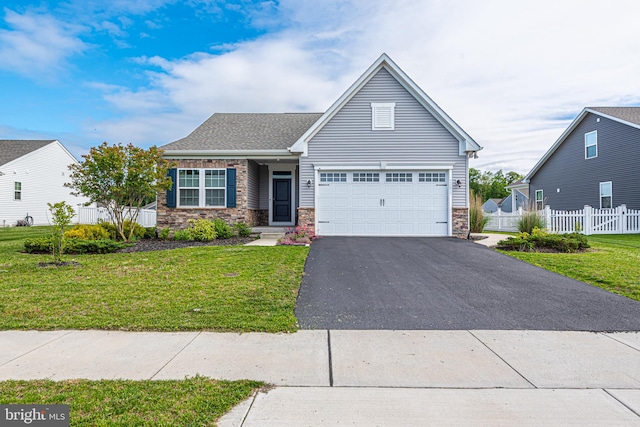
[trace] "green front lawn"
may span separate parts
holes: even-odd
[[[22,381],[8,381],[0,382],[0,402],[4,404],[70,404],[70,426],[214,426],[217,419],[237,404],[249,396],[252,391],[262,386],[262,383],[251,381],[220,381],[199,377],[177,381],[150,381],[108,380],[95,381],[83,380],[71,380],[55,382],[48,380]]]
[[[55,267],[40,267],[37,263],[52,261],[50,255],[32,255],[21,253],[24,238],[50,233],[49,227],[0,228],[0,329],[102,329],[167,331],[192,330],[290,332],[298,329],[294,309],[308,248],[288,246],[267,247],[209,246],[150,252],[66,256],[66,260],[78,262],[79,266]]]
[[[586,252],[569,254],[558,253],[502,252],[511,256],[535,265],[627,297],[636,300],[640,301],[640,234],[632,235],[597,235],[587,236],[592,248]]]

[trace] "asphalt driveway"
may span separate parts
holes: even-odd
[[[453,238],[386,238],[364,237],[324,237],[311,244],[295,312],[302,329],[381,329],[404,330],[418,329],[463,330],[471,329],[502,330],[552,330],[617,331],[640,330],[640,303],[542,269],[504,255],[470,241]]]

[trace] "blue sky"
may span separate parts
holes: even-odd
[[[325,111],[382,52],[386,53],[485,149],[471,165],[479,169],[528,171],[585,106],[640,106],[640,3],[635,0],[562,0],[394,0],[290,0],[272,1],[76,0],[56,1],[4,0],[0,20],[0,139],[59,139],[77,158],[102,141],[130,143],[145,147],[164,144],[185,136],[214,112],[260,112]]]

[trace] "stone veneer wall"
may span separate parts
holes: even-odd
[[[249,210],[250,214],[251,214],[253,219],[250,221],[253,225],[254,226],[268,226],[269,214],[268,209],[261,209],[259,210]]]
[[[452,208],[453,221],[452,232],[453,236],[466,239],[468,237],[469,229],[469,219],[468,208]]]
[[[315,226],[315,209],[313,208],[300,207],[297,209],[298,219],[298,226],[308,226],[314,228]]]
[[[159,229],[168,227],[174,230],[188,228],[188,219],[208,219],[221,218],[229,223],[242,222],[260,225],[263,215],[260,210],[247,209],[248,197],[247,193],[248,179],[248,161],[244,159],[195,159],[185,160],[167,159],[179,168],[236,168],[236,208],[167,208],[166,203],[166,192],[162,192],[158,195],[157,214],[157,225]]]

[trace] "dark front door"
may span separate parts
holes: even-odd
[[[291,178],[273,178],[273,222],[291,222]]]

